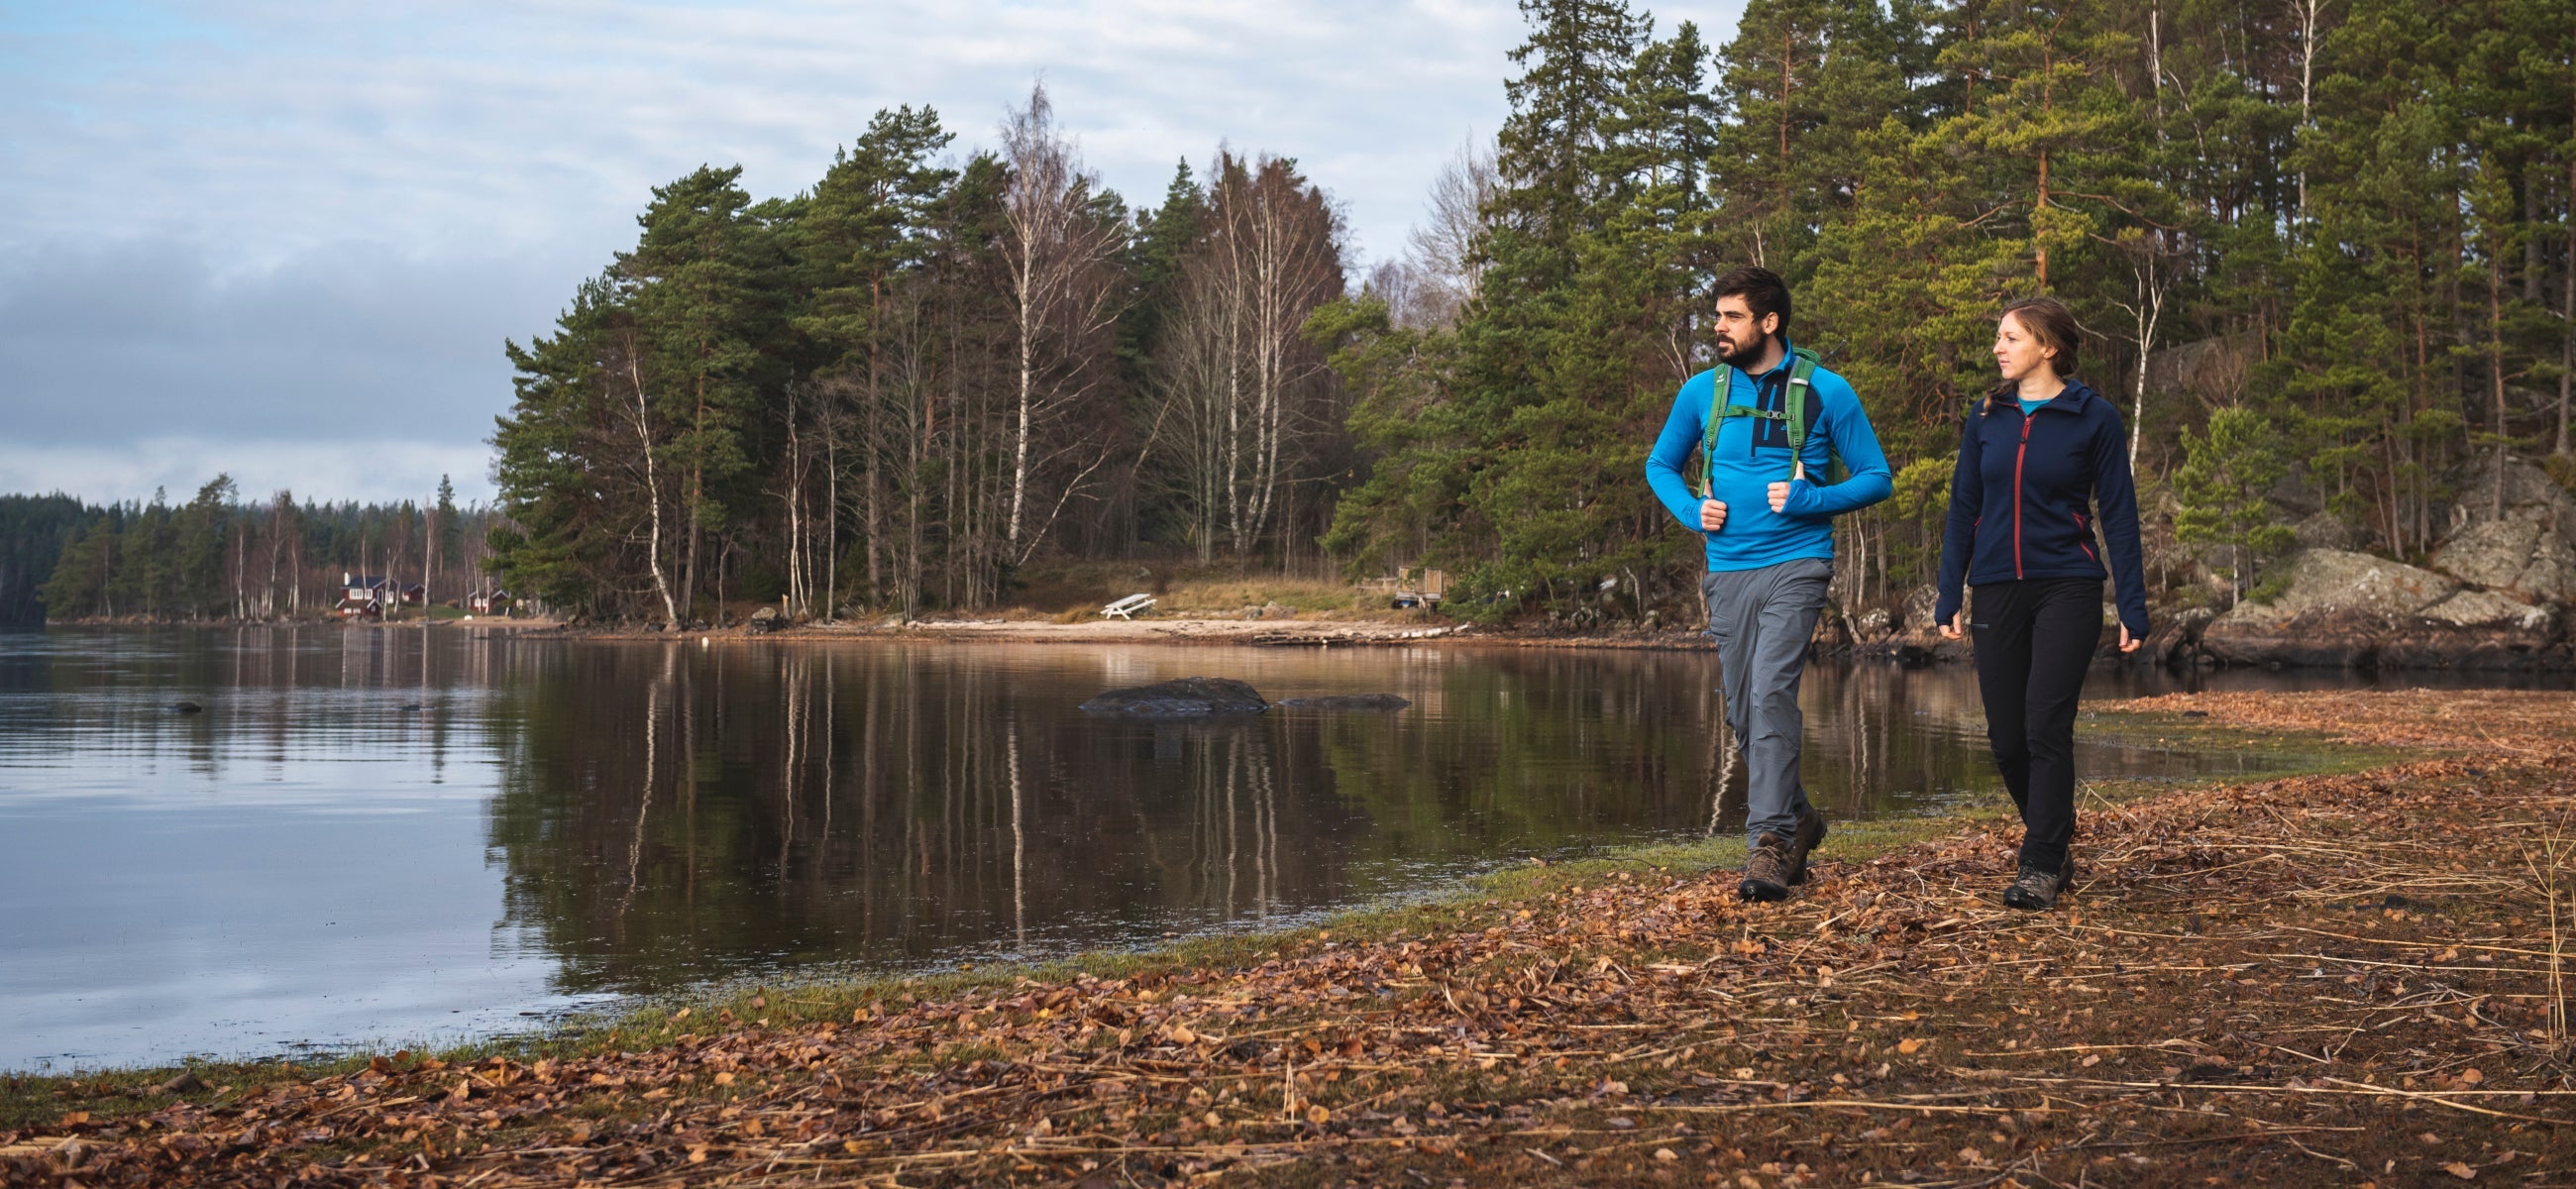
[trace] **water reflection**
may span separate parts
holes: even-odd
[[[276,1050],[296,1040],[415,1039],[514,1027],[522,1012],[719,980],[827,969],[904,969],[991,955],[1045,955],[1213,928],[1255,927],[1527,856],[1740,829],[1743,808],[1710,656],[1696,653],[1035,647],[681,641],[615,644],[385,628],[210,632],[59,632],[0,639],[0,1019],[0,1068]],[[1837,818],[1931,811],[1993,786],[1968,673],[1818,666],[1807,677],[1807,784]],[[1394,714],[1294,710],[1210,725],[1090,718],[1072,707],[1103,688],[1201,673],[1243,678],[1273,698],[1392,691],[1414,703]],[[2244,759],[2113,745],[2090,738],[2089,771],[2174,776],[2235,769]]]
[[[1743,793],[1706,656],[1535,652],[1310,655],[1202,650],[1105,657],[1069,651],[903,647],[697,647],[678,644],[563,648],[525,658],[489,716],[502,771],[490,818],[510,918],[542,938],[566,990],[634,992],[815,960],[884,967],[977,953],[1042,954],[1231,922],[1258,923],[1399,888],[1502,856],[1557,853],[1637,838],[1732,831],[1742,819]],[[1818,671],[1807,697],[1814,738],[1805,775],[1818,802],[1843,819],[1932,808],[1988,780],[1963,681],[1871,667]],[[1071,708],[1106,685],[1207,670],[1248,674],[1270,694],[1393,690],[1417,702],[1401,714],[1281,711],[1257,720],[1190,724],[1093,718]],[[2155,775],[2208,771],[2232,760],[2096,748],[2095,762]]]

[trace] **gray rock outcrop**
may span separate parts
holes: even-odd
[[[2275,568],[2273,577],[2287,580],[2286,589],[2269,603],[2246,600],[2208,625],[2199,638],[2202,650],[2229,664],[2367,668],[2510,668],[2530,664],[2557,642],[2561,619],[2556,609],[2465,584],[2444,574],[2363,553],[2330,549],[2305,549]]]
[[[2433,568],[2471,584],[2504,592],[2528,602],[2558,604],[2576,602],[2576,520],[2576,499],[2544,472],[2518,460],[2507,460],[2501,477],[2491,463],[2457,477],[2461,487],[2460,524],[2429,560]]]
[[[1902,604],[1900,631],[1925,632],[1936,631],[1938,627],[1935,616],[1938,600],[1938,588],[1930,583],[1911,590]]]
[[[2321,511],[2303,518],[2293,526],[2293,535],[2297,545],[2305,548],[2352,549],[2361,543],[2360,533],[2340,517],[2330,512]]]

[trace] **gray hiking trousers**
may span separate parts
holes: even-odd
[[[1721,663],[1726,720],[1745,763],[1748,785],[1747,842],[1766,832],[1788,839],[1809,803],[1799,777],[1804,719],[1797,700],[1808,648],[1827,593],[1833,563],[1807,557],[1752,570],[1705,573],[1701,582]]]

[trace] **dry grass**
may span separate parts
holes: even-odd
[[[1382,596],[1371,596],[1338,579],[1244,572],[1233,566],[1141,565],[1130,563],[1079,563],[1032,569],[1021,576],[1021,586],[1006,601],[1021,614],[1065,620],[1095,614],[1103,604],[1134,592],[1157,595],[1156,615],[1234,616],[1247,607],[1263,607],[1273,603],[1296,609],[1301,617],[1375,617],[1390,610]]]

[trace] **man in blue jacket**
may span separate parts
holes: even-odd
[[[1886,499],[1893,489],[1889,468],[1856,393],[1840,375],[1815,367],[1803,395],[1790,392],[1798,367],[1790,340],[1791,297],[1780,276],[1749,266],[1719,278],[1715,342],[1725,366],[1701,372],[1684,383],[1645,466],[1650,486],[1675,517],[1705,537],[1708,571],[1701,580],[1720,657],[1727,722],[1744,756],[1748,777],[1748,864],[1738,892],[1747,900],[1777,901],[1805,879],[1807,855],[1827,831],[1799,781],[1804,719],[1796,702],[1805,659],[1832,573],[1832,516]],[[1701,491],[1695,494],[1684,473],[1695,447],[1705,446]],[[1850,474],[1840,483],[1821,482],[1836,455]]]

